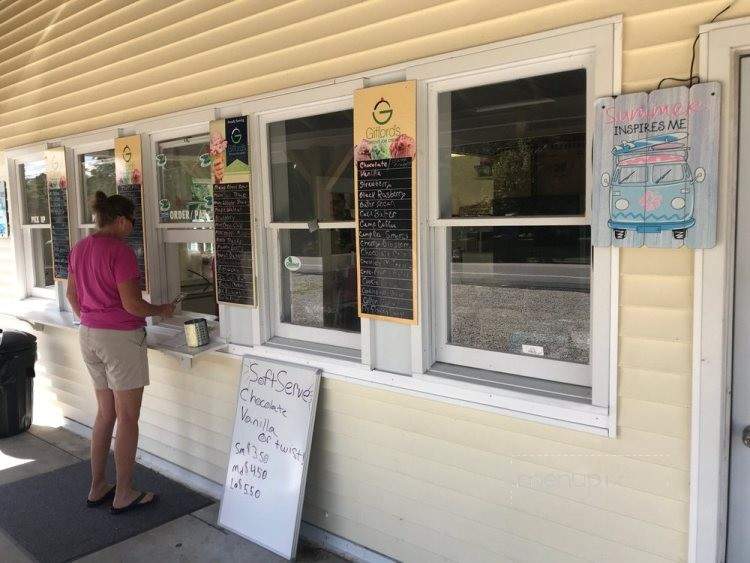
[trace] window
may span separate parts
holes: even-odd
[[[595,327],[607,320],[598,318],[592,288],[595,279],[607,279],[609,265],[591,246],[587,180],[587,114],[591,100],[586,65],[551,72],[530,73],[524,77],[456,79],[436,82],[432,88],[437,114],[432,117],[436,134],[436,219],[433,223],[436,245],[436,279],[446,281],[436,289],[437,329],[435,359],[440,362],[582,386],[591,387]],[[643,167],[635,167],[627,173],[635,177],[644,173]]]
[[[185,316],[204,316],[211,319],[218,318],[219,310],[216,298],[213,229],[213,193],[211,181],[211,160],[208,156],[208,132],[202,132],[176,138],[172,135],[162,140],[156,140],[154,147],[158,200],[160,234],[164,264],[162,275],[163,285],[162,298],[166,301],[184,295],[177,312]]]
[[[155,159],[159,191],[159,215],[161,223],[202,223],[213,222],[213,195],[211,171],[211,159],[209,151],[209,136],[206,134],[159,142]]]
[[[270,185],[270,219],[269,223],[270,269],[277,282],[270,285],[274,294],[274,335],[352,348],[360,348],[360,321],[357,315],[353,169],[353,113],[351,108],[314,115],[306,115],[268,123],[266,132],[268,144],[268,181]]]
[[[101,191],[108,195],[116,194],[116,188],[114,154],[113,148],[78,155],[78,164],[79,170],[81,202],[80,203],[82,211],[81,215],[83,224],[92,225],[95,221],[90,208],[96,191]]]
[[[185,294],[180,306],[182,312],[211,316],[218,316],[218,307],[214,284],[214,247],[213,242],[174,242],[165,244],[166,264],[169,292],[168,298],[173,298],[180,294]]]
[[[26,267],[27,287],[32,288],[31,293],[36,293],[33,289],[45,289],[54,287],[52,246],[47,188],[46,162],[42,159],[19,163],[18,168],[18,176],[21,194],[24,237],[27,257],[31,262],[30,267]]]

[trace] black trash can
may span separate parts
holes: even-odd
[[[0,438],[11,436],[25,431],[31,426],[33,411],[33,378],[35,374],[34,367],[36,359],[36,336],[20,331],[0,329]]]

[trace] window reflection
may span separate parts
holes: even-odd
[[[438,94],[440,167],[441,217],[565,215],[581,215],[585,213],[585,188],[586,70],[573,70]]]
[[[182,312],[195,313],[207,315],[219,315],[214,283],[215,264],[214,259],[215,254],[213,243],[199,242],[188,242],[186,243],[170,243],[166,245],[167,257],[167,266],[169,270],[170,286],[170,299],[176,298],[181,293],[185,294],[181,307]]]
[[[38,229],[31,229],[32,246],[34,273],[34,283],[35,287],[43,288],[53,286],[54,284],[53,259],[51,235],[51,230],[48,228],[40,228]]]
[[[346,110],[331,113],[271,123],[269,127],[271,176],[273,201],[273,215],[275,221],[354,221],[353,168],[353,110]]]
[[[110,149],[84,154],[79,157],[79,167],[83,185],[82,191],[84,215],[86,222],[91,223],[95,222],[91,209],[91,204],[97,191],[101,191],[108,195],[116,194],[116,188],[114,154],[114,149]]]
[[[537,227],[519,227],[466,227],[449,229],[451,256],[449,304],[449,341],[455,345],[501,352],[542,355],[547,358],[585,364],[589,362],[590,336],[590,298],[591,264],[590,227],[549,226]]]
[[[311,233],[306,230],[294,229],[279,231],[281,252],[282,308],[280,321],[297,325],[353,331],[360,331],[360,321],[357,315],[355,251],[354,229],[325,229]]]
[[[49,210],[46,173],[46,162],[43,160],[19,165],[19,174],[22,179],[22,192],[24,200],[25,224],[49,224]]]
[[[165,223],[197,223],[213,221],[213,191],[211,183],[211,160],[209,152],[209,135],[205,134],[162,142],[158,143],[155,161],[160,198],[159,204],[160,222]]]

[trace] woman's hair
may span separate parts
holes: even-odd
[[[132,218],[134,211],[134,205],[131,200],[118,194],[107,196],[103,191],[97,191],[94,196],[91,207],[94,214],[95,220],[98,228],[102,228],[111,224],[120,216]]]

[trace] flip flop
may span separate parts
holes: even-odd
[[[87,498],[86,503],[89,508],[97,507],[114,498],[116,489],[116,486],[113,485],[102,497],[97,500],[91,500]]]
[[[115,508],[113,505],[110,509],[110,513],[114,515],[122,514],[127,512],[133,510],[151,505],[155,503],[158,497],[156,494],[153,494],[152,499],[146,502],[141,502],[149,492],[143,492],[129,504],[125,506],[120,508]]]

